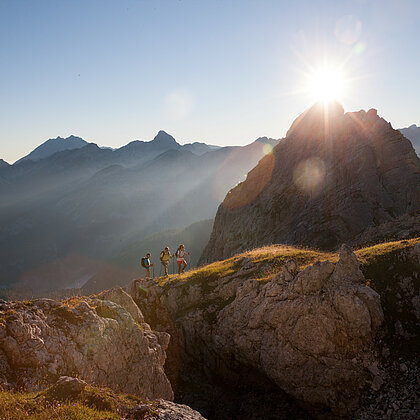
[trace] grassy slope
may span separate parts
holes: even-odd
[[[204,281],[210,282],[218,278],[227,276],[232,274],[239,270],[241,266],[237,261],[241,258],[249,258],[255,263],[266,264],[271,266],[271,273],[262,271],[253,274],[253,278],[260,280],[269,280],[272,274],[276,273],[285,262],[290,259],[295,259],[302,269],[318,260],[323,261],[328,260],[332,262],[337,262],[339,258],[339,252],[326,252],[303,248],[281,245],[273,245],[255,249],[228,259],[214,262],[208,265],[188,271],[180,276],[169,276],[169,278],[161,277],[156,279],[160,285],[167,287],[180,282],[188,284]],[[411,248],[418,243],[420,243],[420,237],[413,239],[379,244],[354,251],[362,265],[363,272],[367,273],[369,279],[381,273],[381,265],[391,262],[395,255],[406,249]],[[372,288],[378,283],[372,282]]]
[[[88,420],[92,419],[105,420],[113,420],[121,419],[120,411],[121,407],[125,407],[129,409],[137,405],[141,405],[145,407],[143,419],[154,418],[153,414],[157,413],[156,407],[156,403],[144,400],[136,396],[130,395],[119,395],[107,388],[101,388],[89,385],[76,398],[65,400],[51,396],[48,390],[37,393],[26,393],[6,391],[0,391],[0,419],[9,420],[34,419],[47,420],[51,419],[74,420]]]

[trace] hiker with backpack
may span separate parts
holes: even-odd
[[[170,252],[168,246],[166,246],[163,251],[161,251],[160,255],[160,259],[161,263],[164,268],[164,275],[167,276],[168,276],[168,269],[169,259],[174,257],[172,256]]]
[[[178,248],[175,254],[176,258],[177,258],[178,270],[178,274],[184,273],[185,268],[187,265],[187,263],[184,257],[186,255],[190,255],[189,253],[185,251],[185,248],[183,244],[181,244]]]
[[[150,279],[150,268],[154,266],[154,264],[150,262],[151,253],[147,253],[146,256],[141,259],[141,265],[145,268],[146,272],[146,278],[149,277]]]

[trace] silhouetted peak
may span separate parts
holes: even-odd
[[[344,108],[339,102],[335,101],[329,102],[317,102],[295,119],[287,133],[287,137],[292,134],[307,136],[314,138],[323,137],[330,132],[331,127],[336,125],[344,115]]]
[[[153,140],[154,143],[159,145],[166,146],[178,145],[178,144],[174,138],[163,130],[160,130]]]

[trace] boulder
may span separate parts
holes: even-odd
[[[44,299],[27,302],[17,302],[3,303],[0,318],[0,365],[6,368],[1,374],[3,382],[19,386],[23,385],[27,390],[34,391],[46,386],[53,377],[77,375],[81,380],[110,387],[116,391],[135,394],[152,399],[160,398],[173,399],[173,391],[163,369],[169,338],[168,333],[152,331],[148,324],[144,323],[142,314],[130,296],[119,288],[102,294],[95,298],[75,298],[67,302],[61,302]],[[67,380],[63,379],[63,386],[70,386]]]

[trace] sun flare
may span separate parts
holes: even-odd
[[[325,102],[335,100],[341,100],[345,94],[346,78],[342,71],[337,68],[327,67],[314,71],[308,78],[308,90],[314,101],[323,101]]]

